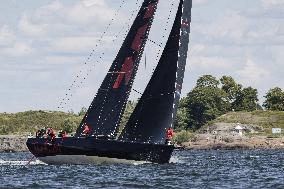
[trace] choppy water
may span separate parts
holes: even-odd
[[[131,165],[100,165],[78,166],[69,165],[57,166],[52,166],[46,165],[37,160],[31,162],[30,166],[25,166],[32,154],[26,153],[0,153],[0,170],[1,174],[0,181],[0,188],[164,188],[263,188],[284,188],[284,150],[259,150],[247,151],[236,150],[232,151],[178,151],[174,154],[170,164],[163,165],[153,164]]]

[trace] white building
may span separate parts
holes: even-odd
[[[241,137],[242,136],[245,130],[246,129],[241,126],[239,125],[241,124],[237,124],[237,127],[236,125],[235,129],[238,133]]]

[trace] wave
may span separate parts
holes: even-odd
[[[184,161],[180,158],[177,156],[171,156],[169,163],[176,164],[183,164],[186,162]]]
[[[30,162],[30,164],[29,161],[23,161],[11,160],[11,161],[0,159],[0,166],[7,165],[20,166],[24,166],[28,164],[28,162],[30,166],[31,165],[46,165],[45,163],[39,160],[35,160]]]

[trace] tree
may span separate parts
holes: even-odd
[[[203,82],[200,86],[200,81],[197,85],[192,91],[188,93],[187,97],[189,117],[189,128],[193,130],[199,129],[203,125],[210,121],[227,112],[230,108],[230,104],[228,99],[228,95],[221,89],[217,87],[218,82],[215,81],[214,77],[207,76],[200,78],[202,79],[206,78],[207,81]]]
[[[228,95],[228,99],[229,97],[230,103],[231,103],[235,101],[237,97],[237,95],[242,89],[242,85],[236,83],[234,79],[230,76],[223,76],[220,80],[220,81],[222,85],[222,90],[224,90]]]
[[[79,113],[77,114],[80,116],[84,116],[87,112],[87,108],[86,107],[82,107]]]
[[[78,126],[76,122],[70,118],[66,118],[68,119],[65,119],[61,126],[62,129],[68,133],[70,133],[74,132],[77,127]]]
[[[284,93],[281,88],[277,87],[270,89],[266,94],[265,99],[266,99],[263,105],[267,110],[278,111],[284,111]]]
[[[204,75],[202,76],[197,80],[196,87],[212,87],[217,88],[220,83],[216,78],[217,77],[215,77],[211,75]]]
[[[174,127],[175,131],[179,131],[187,129],[187,128],[189,121],[188,111],[186,107],[179,107],[177,110],[176,118],[175,120]]]
[[[237,111],[252,111],[256,110],[259,106],[258,101],[258,93],[257,89],[255,89],[251,87],[247,87],[242,90],[239,91],[236,96],[236,100],[232,103],[232,107]]]
[[[122,116],[119,128],[118,129],[118,133],[120,133],[126,125],[130,117],[136,106],[137,102],[135,101],[128,101],[126,105],[126,107]]]

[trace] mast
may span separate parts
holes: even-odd
[[[179,6],[173,26],[165,48],[157,66],[145,90],[128,122],[119,138],[121,140],[152,143],[164,143],[165,141],[164,135],[167,128],[173,126],[176,108],[182,84],[187,54],[189,38],[188,39],[191,5],[192,0],[180,0]]]
[[[90,135],[113,135],[119,123],[131,90],[133,82],[137,72],[138,66],[142,56],[144,49],[157,7],[158,0],[144,0],[144,1],[132,26],[122,45],[122,46],[103,81],[96,95],[88,109],[86,114],[82,120],[76,132],[75,137],[78,137],[82,135],[83,128],[86,123],[90,129]]]
[[[185,69],[188,52],[189,42],[190,26],[191,20],[191,16],[192,0],[184,0],[183,6],[182,21],[181,25],[180,42],[179,53],[176,77],[176,85],[174,103],[174,108],[171,127],[173,127],[174,122],[176,118],[176,115],[181,93],[183,82]]]

